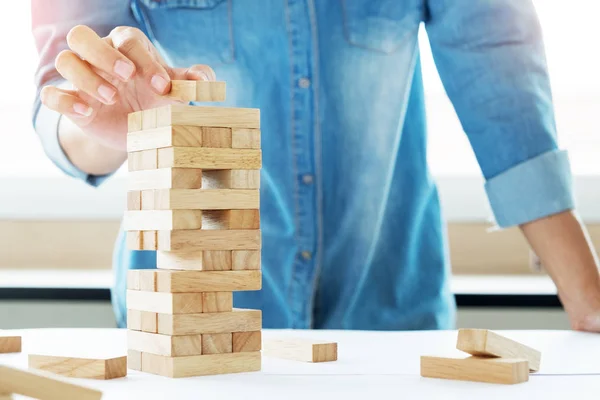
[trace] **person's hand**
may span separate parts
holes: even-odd
[[[572,328],[578,331],[593,332],[600,333],[600,303],[594,307],[583,307],[578,310],[569,310],[568,314],[571,321]]]
[[[193,80],[215,80],[215,72],[207,65],[195,65],[188,68],[172,68],[167,65],[147,37],[138,29],[130,27],[116,27],[107,37],[101,38],[89,27],[80,25],[72,28],[66,39],[71,50],[64,50],[56,57],[55,66],[58,71],[74,88],[61,88],[53,86],[45,86],[41,93],[41,101],[47,107],[66,116],[82,130],[98,140],[102,145],[120,151],[126,152],[127,115],[131,112],[177,102],[177,101],[165,96],[171,89],[170,79]]]

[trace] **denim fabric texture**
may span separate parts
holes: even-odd
[[[449,283],[451,273],[445,225],[436,184],[427,165],[427,131],[418,37],[420,27],[427,31],[438,71],[479,163],[497,225],[502,229],[574,208],[568,155],[557,144],[552,98],[540,27],[532,3],[527,0],[332,0],[139,0],[132,2],[113,0],[88,0],[83,11],[66,1],[56,1],[58,9],[33,29],[53,28],[53,36],[35,36],[40,48],[45,46],[37,79],[38,87],[57,77],[52,60],[65,45],[63,37],[71,26],[85,22],[103,36],[118,24],[142,28],[172,66],[182,67],[199,63],[211,65],[228,88],[226,106],[260,108],[262,136],[261,214],[263,290],[234,293],[234,306],[262,309],[264,328],[399,330],[454,328],[455,306]],[[115,242],[113,303],[119,327],[126,326],[125,290],[127,269],[156,268],[156,253],[126,250],[122,231]],[[112,176],[90,177],[69,163],[57,142],[57,116],[37,103],[34,110],[34,124],[48,155],[65,173],[97,186]]]

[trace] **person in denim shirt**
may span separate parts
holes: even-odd
[[[48,157],[67,174],[97,187],[112,176],[126,160],[126,113],[165,104],[172,79],[224,80],[229,88],[225,106],[260,108],[262,136],[261,209],[263,290],[234,293],[234,306],[263,309],[264,328],[311,328],[388,330],[453,329],[456,308],[449,286],[450,269],[445,228],[438,192],[428,167],[423,85],[417,37],[421,23],[426,29],[438,71],[477,158],[498,228],[519,227],[552,276],[574,329],[600,331],[600,280],[596,259],[575,210],[568,153],[558,147],[551,92],[540,26],[531,0],[327,0],[89,0],[85,2],[33,0],[33,33],[40,56],[33,123]],[[125,283],[128,268],[156,268],[156,253],[126,250],[122,230],[115,245],[113,302],[118,326],[126,326]]]

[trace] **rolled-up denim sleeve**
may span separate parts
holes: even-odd
[[[107,36],[115,26],[132,26],[136,28],[137,24],[130,7],[130,0],[59,0],[50,2],[46,0],[32,0],[31,5],[32,12],[31,17],[33,38],[38,54],[38,63],[35,73],[34,80],[36,90],[32,112],[32,124],[46,154],[53,163],[67,175],[84,181],[93,186],[98,186],[111,175],[96,176],[85,173],[76,167],[69,159],[61,147],[58,138],[58,128],[61,115],[47,108],[41,103],[40,94],[43,87],[47,85],[61,86],[66,83],[55,68],[54,61],[57,55],[63,50],[68,48],[66,37],[71,28],[77,25],[86,25],[93,29],[99,36]]]
[[[493,214],[499,227],[510,227],[574,208],[571,171],[567,152],[558,147],[552,96],[541,28],[531,0],[489,0],[485,1],[457,0],[429,0],[426,28],[434,59],[443,84],[472,147],[485,179],[485,187]]]

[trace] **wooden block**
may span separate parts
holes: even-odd
[[[128,154],[128,171],[147,170],[152,169],[156,169],[158,165],[158,150],[142,150],[144,151],[132,152]]]
[[[260,169],[262,165],[262,155],[261,150],[257,149],[200,148],[194,147],[169,147],[156,150],[145,150],[148,151],[157,151],[158,155],[158,168],[167,168],[171,167],[186,168],[197,168],[210,170],[227,169],[242,169],[253,170]],[[150,162],[133,164],[132,170],[153,169],[152,164]],[[138,152],[129,154],[137,154]]]
[[[202,127],[202,147],[209,148],[232,148],[232,132],[231,128],[207,127]]]
[[[232,270],[261,270],[261,250],[233,250],[232,253]]]
[[[165,168],[157,169],[128,172],[128,190],[175,189],[200,189],[202,186],[202,169]]]
[[[141,232],[133,232],[129,231],[131,232],[125,232],[126,236],[126,245],[127,249],[132,250],[143,250],[143,244],[142,237],[143,237]]]
[[[203,292],[202,295],[202,312],[206,313],[217,312],[231,312],[233,308],[233,292]]]
[[[74,378],[99,379],[104,380],[119,378],[123,377],[127,375],[127,356],[112,358],[100,359],[69,357],[56,356],[50,355],[28,354],[28,367],[67,377]]]
[[[155,191],[153,190],[142,190],[141,193],[141,210],[155,210]]]
[[[203,127],[187,126],[166,126],[163,127],[136,132],[128,134],[127,139],[127,150],[129,153],[152,149],[156,149],[175,146],[188,147],[202,147],[202,135]]]
[[[213,354],[232,353],[232,333],[222,333],[218,334],[202,334],[202,354]]]
[[[142,211],[128,211],[124,213],[123,229],[127,231],[154,230],[175,230],[198,229],[202,228],[202,210],[144,210]]]
[[[143,112],[139,111],[137,112],[133,112],[128,114],[128,132],[134,132],[142,130],[142,113]]]
[[[228,250],[204,250],[203,253],[203,261],[202,263],[204,271],[225,271],[232,270],[232,251]]]
[[[126,295],[126,303],[128,309],[146,311],[158,313],[182,314],[189,313],[198,313],[203,312],[202,293],[167,293],[127,290]]]
[[[139,290],[144,291],[156,291],[157,284],[156,271],[155,269],[139,269],[139,281],[140,283]]]
[[[0,400],[14,400],[14,397],[9,393],[0,393]]]
[[[305,362],[323,362],[336,361],[338,357],[338,347],[336,342],[332,342],[308,339],[292,338],[287,338],[283,339],[274,339],[263,341],[263,354],[267,356]]]
[[[235,108],[219,107],[180,105],[175,104],[163,106],[155,109],[157,114],[157,127],[181,125],[198,126],[240,128],[247,128],[260,129],[260,110],[249,108]]]
[[[202,219],[202,229],[260,229],[260,214],[258,209],[234,210],[208,210],[203,212]]]
[[[523,359],[513,359],[487,358],[472,356],[465,358],[450,358],[426,356],[421,356],[420,373],[422,377],[468,381],[504,384],[515,384],[529,381],[528,361]]]
[[[127,344],[128,348],[141,352],[173,357],[195,355],[202,355],[202,335],[173,336],[151,333],[132,331],[127,331]]]
[[[158,314],[153,312],[145,311],[141,311],[141,331],[153,333],[158,333]]]
[[[156,250],[158,246],[158,242],[157,231],[142,231],[142,250]]]
[[[262,338],[261,331],[256,331],[252,332],[232,332],[232,352],[248,352],[261,351],[262,347]]]
[[[128,352],[127,361],[127,367],[132,370],[141,371],[141,361],[142,353],[139,351],[134,350],[129,348]],[[132,332],[134,331],[128,331],[129,332],[127,333]]]
[[[457,349],[476,356],[490,356],[514,359],[524,359],[528,361],[530,370],[535,372],[539,370],[540,366],[541,356],[540,352],[530,347],[488,330],[484,329],[458,329]]]
[[[158,120],[157,115],[157,110],[155,109],[147,109],[142,111],[142,129],[145,130],[153,129],[158,127],[157,120]]]
[[[141,210],[141,192],[136,190],[137,191],[128,191],[127,194],[127,210]]]
[[[131,269],[127,271],[127,289],[132,290],[140,290],[140,276],[141,276],[138,270],[133,270]]]
[[[203,210],[258,209],[260,206],[260,191],[256,189],[243,190],[239,189],[160,189],[154,191],[154,206],[156,210]],[[142,199],[142,205],[144,204]]]
[[[22,350],[22,340],[21,336],[12,335],[8,335],[7,333],[0,331],[0,354],[15,353],[20,353]]]
[[[180,357],[168,357],[147,353],[143,353],[142,358],[142,371],[148,373],[159,375],[172,378],[226,374],[261,371],[261,352],[248,352],[246,353],[230,353],[207,355]]]
[[[259,129],[254,129],[236,128],[232,130],[232,148],[244,148],[261,149],[261,133]]]
[[[203,176],[202,187],[206,189],[260,189],[260,170],[256,169],[247,169],[245,170],[207,170],[203,171]]]
[[[137,310],[129,310],[128,308],[127,313],[127,329],[131,330],[140,331],[142,330],[142,315],[141,311]]]
[[[183,80],[171,80],[171,92],[166,96],[189,102],[221,102],[226,100],[226,86],[225,82],[219,81],[205,81]]]
[[[190,293],[213,292],[255,291],[262,289],[262,276],[261,271],[252,270],[248,271],[183,271],[157,270],[157,291],[169,293]]]
[[[162,269],[178,270],[217,271],[232,270],[232,251],[228,250],[209,250],[205,251],[199,250],[180,250],[178,251],[157,251],[157,268]]]
[[[158,231],[158,241],[156,250],[166,251],[185,250],[261,250],[261,230],[180,230],[178,231]]]
[[[102,392],[94,389],[74,384],[70,382],[65,378],[47,372],[34,370],[24,370],[4,365],[0,365],[0,387],[4,390],[16,394],[38,399],[49,400],[63,400],[67,399],[88,400],[100,400],[102,397]]]
[[[238,309],[234,309],[230,312],[210,313],[184,314],[158,314],[158,333],[169,335],[185,335],[255,331],[262,330],[262,314],[261,310]]]

